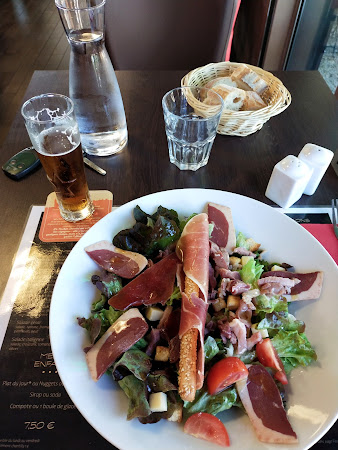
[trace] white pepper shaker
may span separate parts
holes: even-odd
[[[334,155],[332,151],[322,147],[313,144],[307,143],[303,148],[297,157],[308,165],[313,171],[308,183],[304,191],[305,195],[312,195],[316,190],[330,163]]]
[[[312,169],[306,164],[294,155],[289,155],[275,165],[268,184],[265,194],[268,198],[283,208],[288,208],[298,201],[302,195],[304,190],[307,185],[312,173]]]

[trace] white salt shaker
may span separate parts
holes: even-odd
[[[268,198],[283,208],[288,208],[296,202],[302,195],[304,190],[307,185],[312,173],[312,169],[306,164],[298,158],[293,155],[289,155],[275,165],[268,184],[265,194]]]
[[[308,165],[313,171],[308,183],[304,191],[305,195],[312,195],[316,190],[330,163],[334,155],[332,151],[322,147],[313,144],[307,143],[303,148],[297,157]]]

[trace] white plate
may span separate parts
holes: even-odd
[[[137,205],[150,214],[160,205],[175,209],[183,216],[202,212],[210,201],[231,207],[236,229],[253,238],[269,251],[267,260],[291,263],[300,271],[324,270],[324,284],[320,301],[297,302],[290,307],[291,312],[307,324],[306,333],[318,356],[318,362],[307,368],[293,370],[288,388],[288,417],[299,439],[299,443],[291,449],[307,449],[320,439],[336,420],[338,400],[337,395],[338,363],[337,346],[338,338],[337,315],[337,292],[338,268],[334,261],[316,239],[294,221],[268,206],[255,200],[232,193],[203,189],[184,189],[161,192],[142,197],[122,206],[105,217],[91,228],[76,245],[62,267],[54,289],[50,311],[50,337],[55,362],[62,381],[71,399],[88,422],[106,439],[120,449],[133,450],[154,448],[167,449],[206,449],[220,447],[184,434],[182,425],[162,420],[158,424],[142,425],[136,420],[126,421],[127,399],[125,395],[109,376],[105,375],[96,383],[90,378],[82,349],[86,343],[85,331],[77,325],[76,317],[88,317],[92,301],[98,297],[98,292],[90,281],[91,274],[99,272],[96,265],[84,252],[84,247],[102,239],[111,240],[118,231],[134,224],[132,210]],[[285,446],[267,445],[258,442],[247,417],[239,410],[233,408],[217,416],[226,424],[233,450],[286,448]]]

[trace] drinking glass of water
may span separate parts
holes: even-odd
[[[173,89],[164,95],[162,102],[166,134],[168,142],[170,162],[177,166],[181,170],[190,170],[195,171],[204,166],[208,163],[211,150],[216,134],[221,115],[224,105],[223,99],[215,92],[209,89],[201,87],[183,87]]]

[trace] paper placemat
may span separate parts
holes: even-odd
[[[0,449],[58,450],[85,449],[115,450],[114,446],[110,444],[93,429],[83,417],[72,402],[65,389],[58,374],[54,361],[49,338],[49,307],[56,278],[66,258],[76,243],[68,241],[44,242],[39,238],[43,217],[44,207],[32,206],[18,252],[0,306],[0,409],[1,413],[0,428]]]

